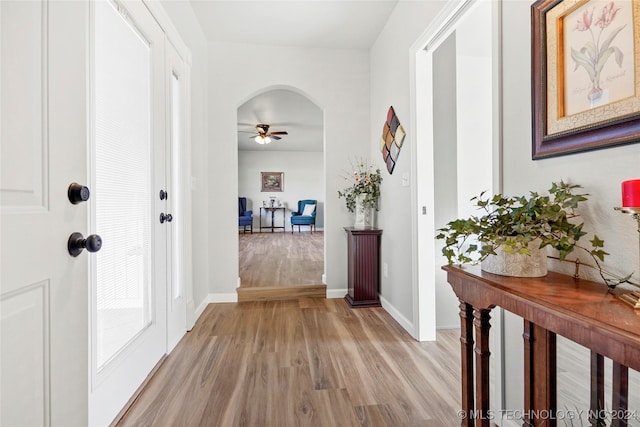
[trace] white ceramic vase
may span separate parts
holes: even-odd
[[[373,227],[374,219],[374,209],[365,207],[363,203],[364,196],[359,194],[356,198],[355,219],[354,224],[354,228],[368,228]]]
[[[528,247],[531,255],[512,253],[505,253],[499,246],[496,250],[497,255],[490,255],[482,261],[481,266],[482,270],[490,273],[507,276],[518,277],[544,277],[547,273],[547,264],[546,249],[539,249],[540,241],[536,240],[529,243]]]

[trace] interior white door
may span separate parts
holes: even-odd
[[[72,232],[87,234],[87,203],[71,204],[67,197],[67,188],[73,181],[86,185],[87,175],[87,101],[87,47],[88,5],[82,2],[4,1],[0,1],[0,171],[1,236],[0,311],[1,358],[0,363],[0,426],[87,425],[88,368],[87,364],[88,260],[96,255],[85,252],[72,258],[67,251],[67,241]]]
[[[166,208],[171,216],[172,221],[167,224],[167,319],[167,354],[171,351],[186,332],[186,299],[184,259],[185,249],[183,245],[186,228],[184,201],[185,186],[180,172],[184,170],[183,163],[185,159],[183,148],[187,146],[186,141],[186,118],[188,93],[189,69],[172,44],[169,41],[166,45],[166,67],[165,74],[167,85],[167,133],[168,139],[166,155],[167,170],[166,181],[169,186],[166,199]]]
[[[166,352],[167,326],[166,320],[167,251],[168,225],[165,197],[160,197],[160,189],[166,190],[166,132],[165,109],[166,102],[164,33],[142,1],[113,2],[100,1],[91,3],[91,48],[92,128],[91,178],[96,191],[91,203],[91,228],[102,234],[103,248],[91,264],[91,377],[89,418],[91,425],[108,425],[114,418]]]

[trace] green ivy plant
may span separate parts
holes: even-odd
[[[445,245],[441,251],[450,264],[463,264],[481,261],[491,254],[496,254],[496,249],[500,246],[504,252],[531,255],[527,244],[539,238],[541,248],[549,246],[557,250],[562,261],[577,248],[585,250],[597,262],[605,259],[604,241],[594,235],[589,247],[583,245],[579,242],[587,233],[583,231],[584,222],[570,221],[578,216],[575,210],[581,202],[587,201],[588,194],[576,193],[582,186],[569,184],[553,182],[548,195],[542,195],[531,191],[529,197],[496,195],[491,198],[484,198],[484,192],[471,199],[484,214],[464,219],[455,219],[440,229],[436,238],[444,240]],[[475,236],[478,243],[468,243]]]

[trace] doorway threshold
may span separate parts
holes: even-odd
[[[238,302],[249,301],[265,301],[286,300],[302,298],[326,298],[326,285],[321,284],[317,285],[280,286],[264,287],[243,287],[237,288]]]

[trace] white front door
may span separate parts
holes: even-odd
[[[1,207],[0,340],[0,426],[86,426],[88,421],[87,408],[88,371],[87,363],[88,261],[96,255],[84,251],[76,257],[69,256],[66,244],[71,233],[88,234],[86,203],[72,204],[67,197],[68,186],[73,182],[87,184],[87,51],[88,5],[80,2],[4,1],[0,3],[0,200]]]
[[[167,133],[168,139],[166,156],[167,170],[166,182],[169,188],[166,199],[166,209],[173,219],[167,228],[167,240],[168,244],[167,257],[167,352],[171,351],[186,332],[186,301],[185,248],[183,244],[188,231],[186,227],[187,223],[184,195],[185,186],[180,172],[185,169],[183,165],[185,158],[184,147],[188,146],[186,132],[186,125],[189,73],[189,69],[170,41],[166,46],[166,62],[165,75],[167,82]]]
[[[91,4],[92,17],[91,49],[92,127],[91,174],[95,195],[92,199],[91,229],[102,235],[104,247],[93,260],[91,267],[91,364],[89,420],[91,425],[107,425],[112,421],[167,350],[167,279],[171,273],[167,239],[171,232],[167,201],[173,196],[167,180],[166,107],[165,42],[164,33],[142,1],[113,2],[99,1]]]

